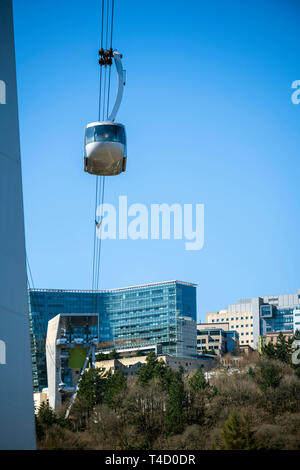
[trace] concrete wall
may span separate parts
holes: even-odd
[[[35,439],[33,396],[28,309],[26,265],[22,187],[19,133],[15,61],[12,4],[11,0],[0,0],[0,339],[2,347],[0,366],[0,449],[35,449]]]
[[[146,363],[146,356],[142,356],[140,357],[132,357],[99,361],[94,365],[98,368],[103,368],[105,372],[110,370],[113,374],[118,370],[123,370],[125,375],[135,375],[139,370],[142,364]],[[166,365],[175,370],[178,370],[180,366],[184,368],[184,372],[189,372],[195,370],[200,365],[205,371],[211,369],[216,364],[216,360],[212,359],[190,358],[186,358],[166,355],[164,356],[158,356],[158,359],[166,363]]]
[[[60,357],[58,353],[58,349],[56,343],[60,333],[60,320],[62,316],[58,315],[51,319],[48,323],[46,343],[46,360],[47,366],[48,388],[49,404],[51,408],[56,409],[61,405],[61,395],[58,391],[59,379],[60,361]]]

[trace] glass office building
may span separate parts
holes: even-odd
[[[276,333],[282,331],[288,332],[289,331],[294,332],[300,325],[298,318],[299,318],[300,301],[300,290],[298,290],[296,294],[289,294],[266,297],[263,298],[263,301],[260,307],[260,335],[265,335],[269,333]]]
[[[159,345],[161,354],[167,354],[175,356],[181,356],[183,351],[188,358],[197,356],[196,341],[196,284],[176,281],[169,281],[139,286],[94,292],[93,291],[56,290],[33,289],[29,291],[29,307],[31,326],[32,354],[34,390],[38,391],[47,386],[45,343],[48,321],[60,314],[79,314],[97,313],[99,317],[98,328],[99,350],[103,351],[111,349],[125,350],[154,345]]]
[[[278,308],[273,305],[262,305],[260,313],[260,327],[262,334],[273,332],[288,331],[293,331],[294,325],[294,308]]]

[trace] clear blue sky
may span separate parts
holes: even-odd
[[[106,201],[115,204],[119,195],[128,195],[128,203],[205,203],[205,245],[200,252],[185,251],[183,241],[103,241],[100,288],[111,288],[174,279],[198,283],[198,315],[203,321],[205,312],[218,310],[241,299],[254,296],[293,292],[300,287],[299,274],[300,260],[299,239],[300,107],[291,103],[291,82],[300,78],[299,57],[299,30],[300,6],[297,0],[151,0],[116,0],[114,45],[124,54],[124,65],[127,70],[127,84],[118,120],[127,125],[128,163],[126,174],[106,179]],[[100,37],[100,0],[14,0],[15,28],[27,248],[36,288],[91,289],[95,184],[94,177],[83,172],[83,132],[85,124],[97,119],[98,77],[97,54]]]

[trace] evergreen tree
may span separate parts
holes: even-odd
[[[90,412],[96,404],[101,404],[104,390],[104,380],[101,369],[96,368],[94,369],[89,369],[85,371],[80,381],[78,392],[77,396],[79,400],[82,399],[86,404],[88,415]]]
[[[254,372],[254,378],[262,391],[265,392],[269,388],[277,388],[280,384],[282,377],[279,367],[270,360],[260,360],[256,365]]]
[[[183,380],[182,374],[182,370],[178,370],[180,371],[174,373],[171,382],[169,386],[168,397],[166,409],[166,429],[168,433],[173,434],[181,433],[184,428],[184,417],[184,410],[186,402],[186,397]]]
[[[126,379],[124,375],[123,371],[120,370],[115,372],[115,374],[112,374],[110,370],[105,376],[104,389],[103,402],[111,406],[114,402],[115,397],[122,391],[125,389],[126,385]]]
[[[70,421],[60,414],[57,414],[50,406],[48,401],[41,404],[35,416],[36,432],[38,439],[42,439],[48,429],[49,429],[54,425],[58,425],[64,428],[71,428],[71,424]]]
[[[261,354],[264,356],[269,358],[270,359],[276,359],[276,351],[273,343],[267,343],[269,344],[264,344],[261,349]]]
[[[159,360],[154,352],[150,352],[146,358],[146,363],[142,365],[138,373],[138,383],[144,386],[149,383],[149,381],[155,378],[164,379],[166,372],[166,367],[165,363],[161,360]]]
[[[189,384],[193,391],[198,392],[196,391],[204,389],[208,387],[208,383],[205,378],[205,376],[201,367],[199,365],[196,372],[189,380]]]
[[[37,418],[40,424],[47,426],[51,426],[53,424],[57,422],[57,417],[54,411],[50,406],[48,400],[47,402],[43,402],[40,406],[37,413]]]
[[[246,415],[239,417],[236,412],[232,412],[225,423],[223,428],[221,432],[220,440],[218,444],[218,448],[222,450],[252,450],[257,448],[253,435],[250,429],[249,420]]]
[[[262,355],[267,357],[270,359],[277,359],[283,362],[287,363],[291,363],[292,349],[293,337],[286,340],[282,332],[280,332],[277,343],[273,344],[274,343],[269,343],[262,346]]]
[[[290,363],[291,361],[292,349],[292,345],[293,339],[289,338],[286,340],[282,332],[281,331],[278,337],[278,340],[275,346],[276,356],[277,359],[283,361],[281,362]]]

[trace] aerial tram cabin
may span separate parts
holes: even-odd
[[[113,57],[114,59],[118,75],[118,90],[116,100],[113,108],[107,120],[95,122],[88,124],[85,129],[85,140],[84,171],[94,175],[112,176],[125,172],[126,168],[127,153],[126,142],[126,134],[124,125],[119,123],[115,123],[115,118],[121,103],[125,81],[125,70],[123,70],[121,59],[122,57],[118,51],[100,51],[100,65],[110,65]]]
[[[102,175],[107,176],[120,174],[126,170],[126,134],[124,125],[110,121],[104,122],[96,122],[88,124],[85,131],[85,150],[86,154],[84,160],[84,170],[89,173],[96,175]]]

